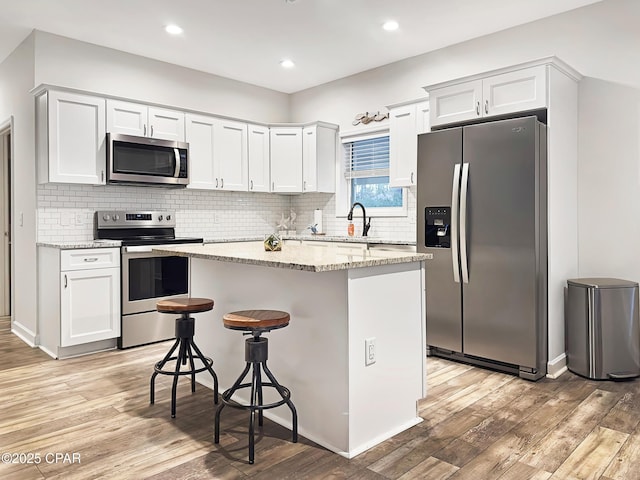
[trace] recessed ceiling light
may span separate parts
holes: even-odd
[[[295,66],[294,62],[292,60],[288,59],[285,59],[281,61],[280,64],[283,68],[291,68]]]
[[[170,34],[174,35],[178,35],[182,33],[183,29],[177,25],[172,24],[165,26],[165,31]]]
[[[398,29],[400,27],[399,26],[398,22],[391,20],[389,21],[388,21],[383,24],[383,29],[387,31],[393,31]]]

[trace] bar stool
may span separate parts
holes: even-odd
[[[204,356],[193,340],[195,329],[195,319],[190,314],[212,310],[214,301],[206,298],[180,298],[158,301],[156,307],[159,313],[178,313],[182,315],[175,320],[175,333],[176,341],[163,359],[155,364],[153,373],[150,382],[150,403],[154,405],[155,389],[155,379],[158,374],[169,375],[173,376],[171,404],[171,417],[175,419],[176,409],[176,389],[179,377],[183,375],[191,375],[191,391],[195,393],[195,374],[207,370],[214,379],[214,403],[218,404],[218,381],[217,376],[212,367],[213,362],[211,358]],[[165,363],[176,359],[175,370],[164,370]],[[202,367],[195,367],[193,350],[196,358],[202,362]],[[187,359],[191,368],[181,371],[181,366],[187,365]],[[179,347],[177,356],[172,356],[178,346]]]
[[[219,443],[220,425],[220,415],[225,406],[246,410],[250,410],[249,427],[249,463],[254,464],[254,433],[255,413],[258,412],[258,425],[263,426],[263,410],[277,407],[286,403],[292,413],[292,425],[293,443],[297,443],[297,412],[290,398],[291,394],[289,389],[279,384],[267,366],[266,362],[268,357],[268,339],[260,336],[272,330],[285,327],[289,324],[290,316],[287,312],[271,310],[247,310],[228,313],[223,316],[223,323],[226,328],[243,331],[245,335],[252,335],[245,342],[245,356],[246,366],[232,387],[223,392],[221,396],[221,403],[217,409],[215,417],[215,443]],[[237,390],[251,387],[251,398],[249,404],[240,404],[230,399]],[[269,404],[263,404],[263,387],[273,387],[282,399]],[[250,383],[242,383],[251,368],[252,378]],[[262,370],[271,382],[262,383]]]

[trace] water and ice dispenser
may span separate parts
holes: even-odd
[[[451,218],[451,207],[443,206],[438,207],[425,207],[425,247],[447,248],[451,248],[451,234],[450,230]]]

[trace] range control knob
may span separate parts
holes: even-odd
[[[171,219],[171,215],[167,215],[166,218],[167,221],[170,221]]]
[[[103,218],[104,221],[106,221],[110,220],[110,215],[108,214],[104,214],[102,218]]]
[[[158,217],[158,221],[162,221],[163,219],[163,215],[159,215]]]
[[[120,218],[118,214],[114,214],[116,215],[113,215],[112,219],[114,220],[112,221],[118,221]]]

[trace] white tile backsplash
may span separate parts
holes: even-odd
[[[324,231],[328,235],[346,235],[346,218],[335,218],[335,194],[282,195],[265,193],[231,192],[114,185],[98,186],[63,184],[40,184],[37,189],[38,201],[38,242],[69,242],[93,240],[94,211],[99,210],[168,210],[176,212],[176,235],[181,236],[198,236],[208,239],[239,236],[259,236],[274,231],[282,213],[288,217],[292,208],[297,214],[296,229],[298,233],[310,233],[306,228],[313,221],[313,212],[317,207],[323,210]],[[396,240],[415,241],[416,213],[415,186],[408,191],[408,217],[374,217],[369,235]]]

